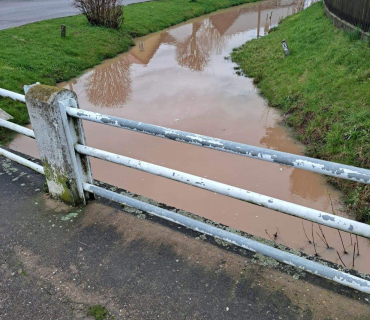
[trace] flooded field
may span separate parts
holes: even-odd
[[[281,117],[278,111],[269,107],[253,85],[253,80],[237,74],[236,65],[227,58],[232,50],[247,41],[266,34],[280,19],[297,11],[302,1],[286,0],[276,0],[245,5],[214,13],[136,40],[136,46],[126,53],[105,62],[80,77],[59,85],[72,90],[78,94],[80,107],[84,109],[200,134],[297,154],[304,154],[304,147],[295,141],[288,130],[280,125]],[[206,149],[88,122],[84,122],[88,145],[112,152],[197,175],[280,199],[331,213],[343,215],[340,199],[341,194],[326,183],[325,177],[309,172]],[[331,249],[327,249],[318,225],[290,216],[175,182],[91,158],[94,178],[188,211],[265,238],[275,238],[278,242],[314,255],[314,246],[308,242],[314,237],[317,253],[325,259],[341,263],[337,255],[338,251],[347,267],[352,267],[353,246],[357,239],[345,233],[341,233],[348,254],[344,254],[342,243],[337,230],[321,227]],[[358,237],[360,254],[355,261],[355,269],[370,273],[369,241]],[[37,157],[35,142],[23,136],[15,139],[11,144],[11,148]]]

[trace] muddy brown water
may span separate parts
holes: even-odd
[[[278,111],[268,107],[267,102],[260,96],[251,79],[237,74],[234,63],[227,59],[232,49],[258,36],[262,36],[283,17],[296,12],[301,1],[278,0],[245,5],[221,11],[195,19],[166,30],[136,39],[136,46],[129,51],[103,63],[80,77],[59,85],[76,91],[81,108],[134,120],[296,154],[304,154],[304,147],[293,139],[289,130],[280,125],[281,117]],[[326,183],[325,177],[318,174],[149,136],[89,122],[84,122],[88,145],[112,152],[186,172],[305,206],[332,213],[332,205],[336,214],[344,215],[340,201],[341,194]],[[95,159],[91,159],[94,178],[120,187],[178,208],[186,210],[264,238],[273,238],[277,232],[277,242],[310,254],[315,254],[313,245],[308,242],[300,219],[183,184]],[[327,249],[320,237],[321,232],[315,223],[313,234],[318,254],[326,259],[340,263],[336,251],[340,253],[347,267],[352,267],[353,246],[357,238],[343,232],[342,237],[348,254],[344,254],[342,245],[337,230],[321,227],[331,248]],[[355,269],[370,274],[369,240],[358,237],[360,254],[355,261]],[[11,148],[38,157],[35,141],[20,135],[10,144]],[[312,240],[312,224],[304,220],[303,224],[308,237]]]

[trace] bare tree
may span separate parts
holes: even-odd
[[[110,28],[119,29],[123,23],[123,19],[122,0],[73,0],[73,6],[77,8],[84,14],[91,25],[103,26]]]

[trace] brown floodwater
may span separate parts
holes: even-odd
[[[136,46],[129,51],[103,63],[80,77],[59,85],[76,91],[81,108],[134,120],[238,142],[298,154],[304,154],[304,147],[292,138],[289,130],[279,124],[281,117],[278,111],[268,107],[267,102],[260,96],[251,79],[237,74],[234,63],[227,59],[232,49],[241,45],[247,41],[263,35],[282,18],[297,11],[301,1],[289,0],[277,0],[245,5],[221,11],[195,19],[166,30],[136,39]],[[332,204],[336,214],[344,215],[340,201],[341,194],[326,183],[325,177],[318,174],[158,138],[89,122],[84,122],[88,145],[112,152],[175,169],[327,212],[332,212]],[[313,255],[315,247],[307,241],[300,219],[240,201],[96,159],[91,159],[94,178],[120,187],[170,205],[183,209],[264,238],[274,237],[277,231],[277,242]],[[329,245],[336,249],[327,249],[319,235],[321,230],[314,224],[314,237],[318,254],[326,259],[338,262],[337,249],[347,267],[352,266],[352,252],[356,237],[342,232],[343,241],[349,254],[343,255],[343,248],[337,231],[326,227],[322,228]],[[369,240],[358,237],[360,254],[355,261],[355,269],[370,273]],[[37,157],[36,145],[33,140],[20,135],[10,144],[11,148]],[[308,238],[312,239],[312,223],[303,221]]]

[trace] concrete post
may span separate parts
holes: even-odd
[[[74,107],[78,108],[76,94],[72,91],[44,85],[35,85],[28,88],[25,96],[27,108],[30,116],[31,122],[35,135],[38,149],[44,168],[47,183],[51,196],[66,203],[76,206],[85,204],[87,196],[84,191],[82,186],[84,182],[91,183],[93,182],[89,160],[87,156],[76,154],[73,146],[77,143],[85,145],[85,138],[81,120],[75,118],[67,117],[65,110],[66,107]]]

